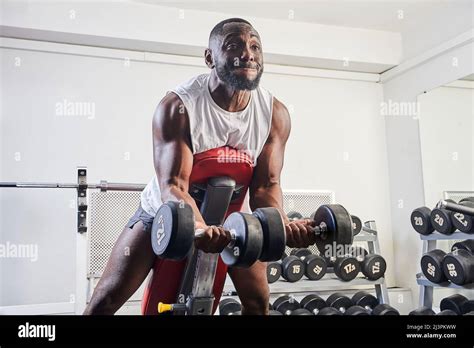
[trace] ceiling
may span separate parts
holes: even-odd
[[[290,20],[288,15],[293,14],[294,21],[377,30],[396,32],[402,32],[410,30],[414,27],[423,25],[424,20],[443,22],[451,15],[472,11],[472,0],[400,0],[396,1],[384,0],[314,0],[310,1],[254,0],[242,0],[238,1],[232,0],[209,1],[197,0],[178,1],[168,0],[133,0],[131,1],[179,8],[231,14],[235,16],[247,16],[283,20]]]

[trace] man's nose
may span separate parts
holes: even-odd
[[[248,45],[245,45],[243,48],[241,55],[241,60],[246,61],[254,61],[255,59],[254,55],[252,51]]]

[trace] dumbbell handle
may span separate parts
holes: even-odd
[[[467,215],[471,215],[474,216],[474,208],[467,206],[449,202],[450,201],[442,200],[438,202],[437,207],[438,208],[443,208],[451,211],[463,213]]]
[[[206,229],[199,228],[201,229],[195,229],[195,238],[199,238],[203,236],[205,232]],[[231,231],[229,231],[231,235],[231,240],[228,245],[229,247],[233,247],[234,243],[235,245],[236,238],[236,234]]]
[[[313,232],[318,236],[327,231],[327,225],[323,222],[321,222],[320,225],[316,226],[313,227],[313,226],[308,225],[309,229]]]

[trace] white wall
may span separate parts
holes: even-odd
[[[410,115],[386,116],[387,155],[389,160],[391,227],[393,239],[394,257],[397,264],[395,275],[398,286],[412,288],[414,297],[417,298],[419,288],[416,282],[415,275],[419,270],[419,261],[421,256],[422,244],[417,233],[412,228],[410,222],[410,215],[413,209],[425,204],[425,200],[419,125],[417,118]],[[473,35],[474,31],[470,31],[424,54],[418,59],[403,64],[381,75],[381,80],[383,84],[383,98],[385,102],[408,103],[416,104],[418,95],[422,93],[471,74],[474,70],[474,50]]]
[[[433,207],[442,197],[442,192],[447,190],[452,191],[474,190],[474,174],[473,170],[474,156],[473,147],[474,107],[474,84],[472,88],[452,87],[440,87],[422,94],[418,98],[420,109],[420,137],[425,197],[425,201],[428,207]]]
[[[1,181],[73,181],[77,164],[89,167],[89,181],[95,182],[101,179],[125,182],[147,182],[153,174],[151,139],[151,116],[156,105],[167,89],[207,69],[191,66],[132,60],[128,68],[122,59],[106,58],[103,50],[100,58],[92,56],[94,51],[84,46],[82,55],[40,52],[20,49],[2,49],[3,87],[2,99],[3,107],[1,138]],[[360,74],[345,73],[346,79],[334,72],[336,79],[296,76],[291,68],[279,68],[283,73],[275,73],[277,67],[269,67],[261,82],[292,110],[293,130],[287,149],[283,181],[284,189],[330,189],[335,191],[337,200],[363,219],[376,219],[381,235],[382,249],[389,266],[389,283],[393,284],[394,263],[391,244],[387,160],[385,152],[384,119],[379,116],[379,104],[382,97],[381,85],[371,82],[350,80],[362,78]],[[51,302],[67,302],[74,291],[75,249],[75,211],[70,205],[75,193],[70,191],[34,191],[4,190],[2,199],[4,217],[1,222],[2,242],[38,243],[40,256],[38,261],[5,259],[0,261],[3,265],[1,306]],[[64,100],[95,103],[95,116],[57,116],[55,104]],[[107,49],[107,53],[120,57],[137,54],[133,52],[113,53]],[[14,161],[14,152],[21,152],[21,161]],[[16,56],[22,60],[20,66],[14,66]]]

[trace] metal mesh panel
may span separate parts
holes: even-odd
[[[100,277],[105,268],[113,247],[118,237],[122,231],[125,225],[135,212],[139,205],[141,192],[125,191],[108,191],[106,192],[92,192],[90,195],[89,207],[90,217],[90,226],[88,238],[88,273],[90,277]]]
[[[457,202],[459,202],[461,199],[469,197],[474,197],[474,191],[444,191],[443,194],[444,199],[451,199]]]
[[[90,217],[89,222],[90,224],[88,240],[88,273],[89,277],[100,277],[104,270],[114,244],[124,227],[139,205],[140,197],[140,192],[132,191],[109,191],[105,192],[91,192],[89,206]],[[284,209],[287,213],[292,210],[300,212],[304,216],[309,216],[321,205],[334,203],[334,193],[327,191],[287,191],[283,193],[283,203]],[[315,253],[317,247],[313,246],[309,248]],[[287,254],[291,250],[287,248]]]
[[[331,204],[335,203],[334,193],[330,191],[283,191],[283,208],[286,214],[292,211],[296,211],[300,213],[305,217],[308,217],[317,210],[318,207],[325,204]],[[315,245],[308,247],[313,253],[317,253],[317,249],[316,245]],[[288,255],[291,251],[291,249],[287,247],[286,252]]]

